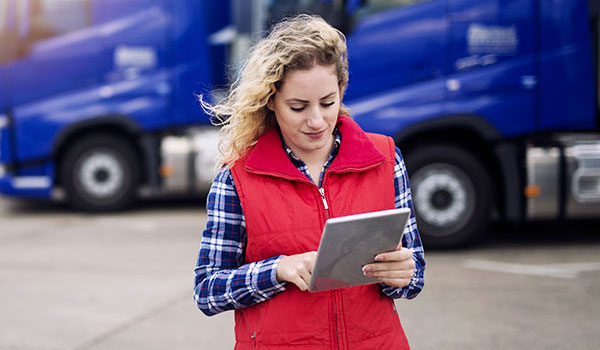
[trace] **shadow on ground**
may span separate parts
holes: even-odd
[[[511,224],[499,222],[492,225],[484,238],[475,244],[475,247],[481,248],[492,247],[496,248],[500,247],[544,245],[595,243],[600,242],[600,213],[598,219],[580,219],[566,220],[546,221],[517,224]]]
[[[31,199],[22,199],[2,198],[0,201],[0,216],[15,215],[20,216],[30,214],[50,215],[54,214],[58,215],[65,214],[95,215],[96,214],[77,210],[70,207],[65,202],[53,202]],[[204,210],[206,205],[206,195],[199,195],[188,197],[167,197],[156,199],[140,199],[129,208],[120,212],[110,213],[103,212],[102,215],[126,215],[129,213],[160,211],[174,211],[186,209],[193,209]]]
[[[600,214],[598,219],[547,221],[517,224],[498,222],[493,223],[489,228],[487,233],[479,240],[465,249],[483,249],[490,248],[569,244],[596,243],[600,242]],[[1,198],[0,203],[0,216],[63,215],[94,215],[96,214],[77,211],[72,209],[64,203],[33,200],[20,200]],[[206,195],[200,195],[193,197],[169,197],[157,199],[141,199],[129,209],[113,214],[121,216],[132,213],[176,211],[183,210],[204,210],[206,203]]]

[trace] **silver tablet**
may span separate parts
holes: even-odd
[[[320,243],[316,260],[309,287],[309,291],[318,291],[379,282],[376,279],[364,276],[361,267],[374,261],[376,255],[383,252],[396,250],[401,241],[402,237],[410,212],[409,208],[402,208],[340,217],[327,220]]]

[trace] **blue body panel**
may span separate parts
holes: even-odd
[[[444,54],[447,50],[445,11],[445,2],[441,0],[430,0],[414,6],[396,8],[370,15],[359,16],[357,25],[347,38],[349,57],[350,80],[345,99],[349,101],[362,98],[367,95],[390,91],[422,82],[436,79],[444,74]]]
[[[587,2],[583,0],[429,0],[359,18],[356,28],[348,36],[349,55],[351,76],[345,102],[351,109],[357,122],[366,130],[395,136],[408,128],[427,121],[461,115],[476,116],[491,125],[501,138],[525,136],[547,131],[592,130],[596,129],[595,94]]]
[[[596,107],[595,98],[596,94],[590,33],[588,22],[588,8],[587,1],[561,1],[541,0],[540,13],[539,64],[539,110],[537,122],[538,128],[544,130],[591,130],[597,127],[594,115]]]

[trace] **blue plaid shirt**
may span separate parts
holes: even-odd
[[[282,256],[275,256],[262,261],[244,264],[245,248],[247,240],[244,214],[235,186],[231,172],[227,167],[223,167],[217,175],[207,196],[207,207],[208,221],[203,233],[197,265],[195,269],[195,280],[194,297],[199,309],[207,315],[213,315],[224,311],[243,308],[268,300],[277,294],[285,290],[286,282],[279,282],[276,278],[276,269]],[[406,298],[411,299],[417,296],[424,286],[424,276],[425,264],[423,248],[418,232],[414,214],[412,212],[403,237],[403,247],[413,250],[415,263],[415,273],[409,285],[403,288],[393,287],[382,284],[382,292],[391,298]],[[396,147],[395,158],[395,208],[405,207],[413,208],[407,172],[400,151]],[[282,140],[284,148],[293,164],[309,179],[314,182],[305,163],[294,155]],[[328,160],[325,164],[320,175],[320,180],[337,154],[341,140],[340,133],[336,129],[334,146]]]

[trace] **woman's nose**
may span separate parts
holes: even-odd
[[[321,129],[324,123],[324,115],[322,110],[318,107],[313,107],[315,108],[311,108],[308,116],[307,123],[309,127],[315,129]]]

